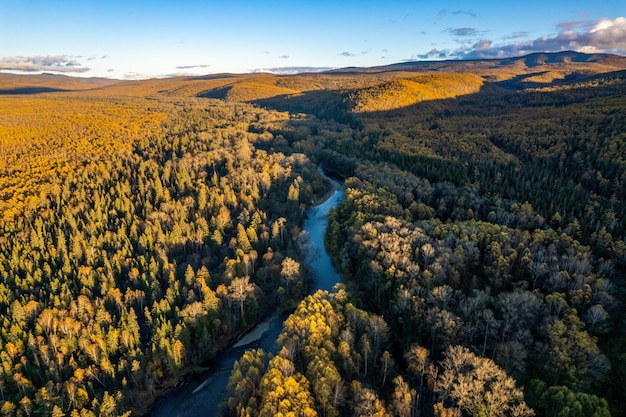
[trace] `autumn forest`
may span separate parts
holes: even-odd
[[[278,312],[288,314],[273,350],[247,349],[232,368],[221,416],[325,416],[547,417],[624,416],[626,360],[626,59],[617,56],[564,53],[506,60],[442,65],[410,64],[287,76],[264,74],[206,76],[137,81],[85,79],[60,76],[0,74],[0,414],[8,416],[148,416],[158,400],[192,376],[211,371],[211,360],[254,326]],[[332,191],[329,176],[342,181],[345,198],[330,213],[324,242],[342,282],[331,291],[313,291],[305,222],[308,210]]]

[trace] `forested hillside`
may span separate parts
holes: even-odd
[[[277,342],[276,354],[257,349],[246,352],[234,367],[222,414],[242,416],[299,415],[316,416],[537,416],[558,417],[624,415],[626,263],[626,85],[620,59],[603,56],[543,54],[519,60],[391,67],[294,76],[228,75],[112,83],[63,80],[11,78],[0,101],[0,411],[5,415],[103,416],[144,415],[158,396],[207,365],[207,361],[244,331],[277,311],[296,307]],[[328,172],[343,178],[346,198],[331,214],[325,243],[344,282],[331,293],[321,291],[304,298],[309,291],[306,236],[300,229],[310,203],[329,189],[316,167],[320,162]]]
[[[290,305],[308,291],[304,265],[300,268],[297,242],[304,204],[326,188],[315,167],[304,154],[275,152],[267,143],[268,133],[250,133],[250,126],[283,125],[290,116],[243,105],[191,99],[181,102],[86,98],[13,96],[3,98],[2,151],[3,199],[0,242],[1,375],[1,410],[4,415],[101,415],[144,414],[154,398],[178,382],[183,375],[199,367],[235,335],[282,305]]]
[[[454,98],[424,98],[415,103],[412,79],[345,91],[343,104],[334,107],[339,119],[349,121],[351,128],[332,135],[320,134],[317,127],[303,124],[293,146],[313,151],[328,169],[346,178],[346,201],[334,212],[327,234],[327,245],[345,279],[350,301],[379,319],[379,325],[342,326],[351,314],[343,306],[333,305],[332,312],[342,318],[330,325],[321,354],[318,339],[319,322],[309,324],[308,330],[285,328],[279,358],[270,360],[265,378],[277,372],[273,361],[280,361],[282,378],[298,380],[292,391],[277,391],[262,378],[252,398],[229,405],[232,414],[269,415],[263,412],[274,403],[274,414],[301,392],[318,415],[536,415],[545,416],[622,415],[620,404],[624,372],[623,303],[626,250],[624,239],[624,132],[625,84],[621,72],[542,89],[515,91],[492,87]],[[302,109],[297,97],[264,102],[280,109]],[[324,357],[333,376],[316,373],[311,363]],[[405,105],[382,107],[379,98],[404,97]],[[318,312],[317,301],[305,300],[300,308]],[[306,342],[318,346],[311,357]],[[242,370],[243,386],[251,384]],[[330,115],[322,106],[317,115]]]

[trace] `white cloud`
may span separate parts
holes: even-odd
[[[286,67],[264,68],[260,68],[252,70],[251,72],[256,73],[270,73],[280,75],[291,75],[300,73],[321,72],[332,70],[334,68],[328,67],[309,67],[304,66],[300,67]]]
[[[4,57],[0,58],[0,71],[31,72],[44,72],[42,71],[69,73],[73,72],[80,73],[90,71],[90,68],[82,66],[79,62],[66,55],[60,55],[58,56],[40,56],[26,57],[22,56],[12,57]]]
[[[596,47],[601,50],[610,51],[616,51],[621,50],[623,54],[626,50],[626,18],[620,17],[613,20],[607,19],[600,20],[589,32],[587,36],[588,43],[592,46]]]
[[[483,40],[476,43],[472,46],[472,49],[477,50],[484,50],[489,48],[492,44],[493,43],[489,40]]]
[[[196,65],[187,65],[177,66],[176,69],[188,69],[203,68],[207,68],[211,66],[207,64],[198,64]]]
[[[436,48],[433,48],[435,49],[431,49],[428,53],[418,55],[419,60],[420,59],[441,59],[450,58],[451,56],[451,51],[448,49],[440,50]],[[414,58],[409,58],[404,60],[405,62],[409,62],[417,60]]]
[[[618,17],[614,19],[602,19],[595,21],[563,22],[558,25],[560,31],[555,35],[547,35],[531,40],[509,43],[495,43],[491,40],[487,39],[480,40],[470,47],[464,46],[455,50],[433,50],[418,56],[423,59],[439,59],[443,58],[464,59],[499,58],[519,56],[537,52],[557,52],[570,50],[588,53],[612,53],[626,56],[626,17]],[[513,39],[513,35],[505,39]],[[516,35],[524,32],[517,32]]]

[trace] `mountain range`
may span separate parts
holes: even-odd
[[[225,79],[236,80],[269,77],[278,79],[291,78],[316,79],[349,75],[382,74],[408,72],[466,72],[478,75],[492,82],[510,82],[516,77],[518,87],[525,86],[524,82],[545,84],[557,79],[576,78],[626,69],[626,57],[610,54],[589,54],[571,51],[552,53],[535,53],[523,56],[496,59],[423,61],[408,61],[384,66],[368,67],[349,67],[313,73],[300,73],[287,76],[264,73],[238,74],[217,74],[200,77],[196,76],[176,77],[165,79],[154,79],[139,81],[123,81],[112,79],[75,77],[45,73],[37,75],[0,74],[0,90],[4,93],[29,93],[22,88],[32,88],[32,92],[44,92],[37,89],[67,90],[72,91],[125,85],[133,86],[157,83],[168,84],[175,83],[191,83],[204,80],[208,84]]]
[[[217,74],[141,80],[119,80],[100,78],[84,78],[50,74],[30,75],[0,74],[0,94],[33,94],[58,92],[87,94],[93,96],[182,97],[195,96],[220,99],[232,102],[250,102],[278,107],[286,105],[310,107],[329,102],[333,103],[342,102],[355,112],[390,110],[429,100],[452,98],[480,92],[503,93],[533,88],[561,88],[574,84],[603,82],[612,79],[623,80],[626,67],[626,57],[609,54],[591,54],[569,51],[554,53],[535,53],[524,56],[498,59],[427,61],[412,61],[377,67],[335,69],[323,72],[280,75],[265,73],[237,74]]]

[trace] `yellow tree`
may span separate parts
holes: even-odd
[[[300,373],[295,371],[294,365],[287,359],[279,355],[271,360],[268,366],[268,369],[260,383],[261,399],[259,417],[282,416],[287,416],[291,415],[298,416],[316,417],[317,413],[314,408],[314,402],[310,391],[308,379]]]

